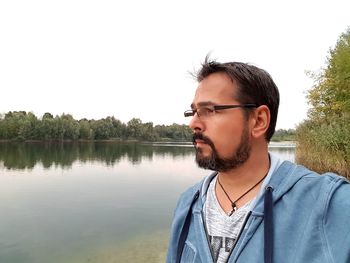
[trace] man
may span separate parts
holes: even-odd
[[[189,125],[193,132],[193,141],[196,151],[196,161],[200,167],[216,171],[183,193],[176,207],[168,251],[167,262],[240,262],[244,263],[265,262],[308,262],[350,262],[350,186],[344,178],[330,173],[321,176],[301,166],[282,160],[268,152],[268,144],[275,130],[279,103],[279,94],[278,89],[269,74],[258,67],[238,62],[220,63],[206,59],[197,75],[198,85],[190,110],[185,112],[185,116],[193,117]]]

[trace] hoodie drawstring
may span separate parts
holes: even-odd
[[[273,210],[272,193],[273,189],[271,186],[267,186],[264,199],[264,263],[272,263],[273,243]]]

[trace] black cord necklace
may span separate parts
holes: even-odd
[[[218,175],[217,180],[220,186],[227,197],[231,203],[232,209],[228,214],[228,216],[231,216],[237,209],[237,207],[236,202],[238,201],[253,189],[264,180],[268,173],[269,172],[267,172],[264,177],[259,180],[255,185],[250,188],[235,200],[233,202],[225,190],[221,183]]]

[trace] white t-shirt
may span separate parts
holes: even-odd
[[[204,212],[205,222],[211,250],[213,257],[215,263],[222,263],[226,262],[241,230],[243,224],[249,211],[255,206],[256,202],[263,193],[266,186],[270,180],[272,173],[279,167],[282,162],[282,160],[272,154],[270,154],[271,165],[268,174],[264,180],[259,193],[256,198],[253,199],[235,211],[231,216],[227,215],[221,207],[217,199],[215,192],[215,188],[217,177],[212,180],[208,188],[206,201],[204,205]]]

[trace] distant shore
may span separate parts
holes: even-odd
[[[80,142],[84,143],[97,142],[107,142],[116,143],[114,142],[123,143],[136,143],[159,144],[164,144],[182,145],[180,144],[187,145],[192,145],[192,141],[179,141],[164,139],[163,141],[162,139],[155,141],[151,141],[132,139],[126,139],[128,140],[116,138],[115,139],[93,140],[82,139],[74,140],[70,139],[56,140],[15,140],[0,140],[0,143],[63,143],[67,143]],[[267,145],[270,147],[288,147],[295,148],[296,146],[296,142],[294,141],[272,141]]]
[[[271,141],[268,146],[272,148],[275,147],[292,148],[296,148],[297,143],[294,141],[279,141],[277,142]]]

